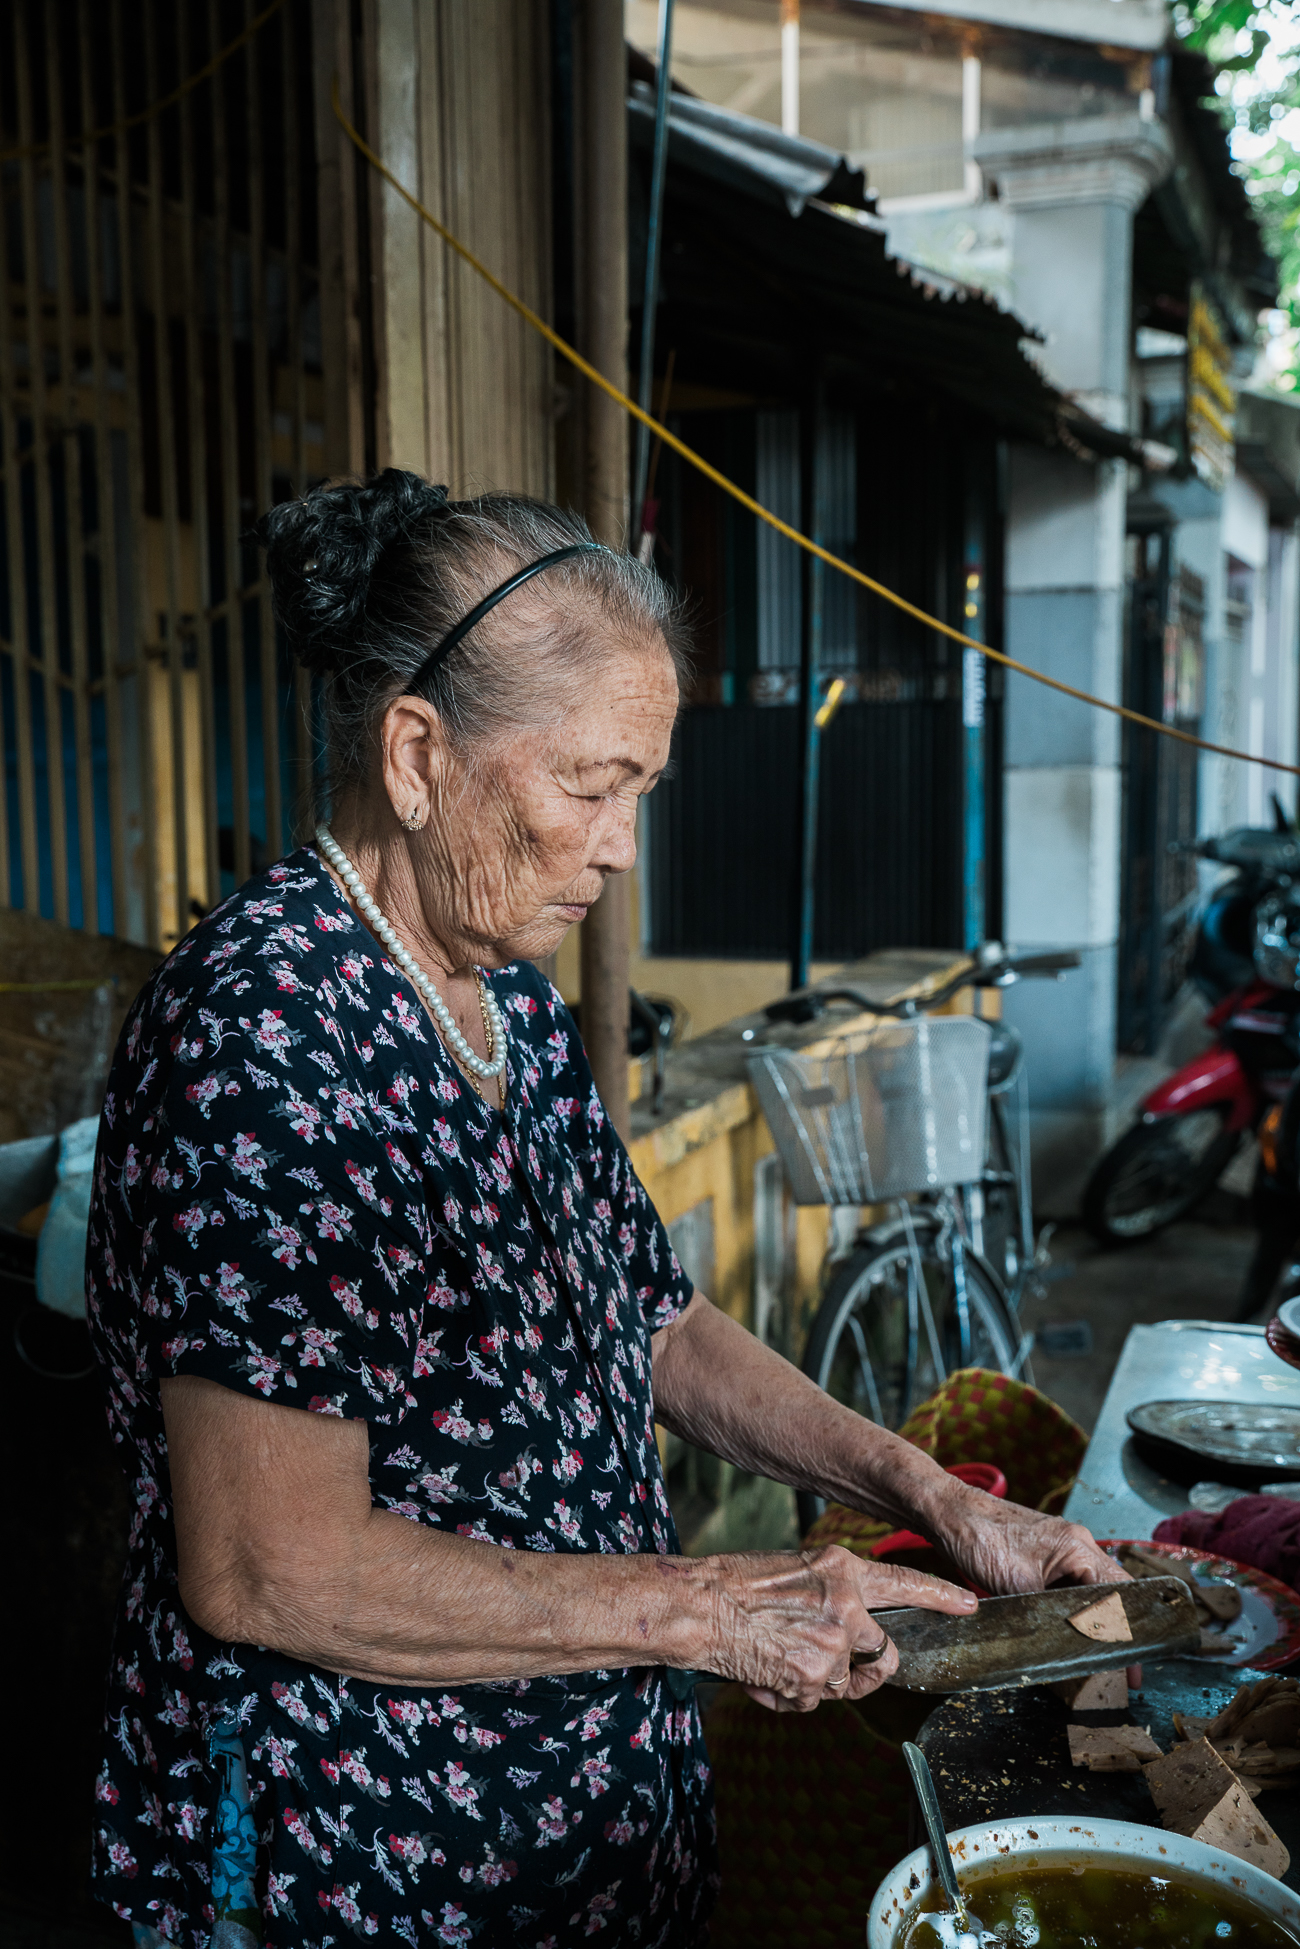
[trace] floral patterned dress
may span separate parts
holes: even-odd
[[[367,1422],[373,1503],[415,1522],[516,1550],[624,1553],[677,1550],[653,1433],[649,1336],[683,1309],[692,1290],[598,1100],[574,1024],[553,988],[527,963],[490,977],[511,1034],[506,1111],[487,1106],[452,1064],[414,992],[360,924],[312,850],[304,848],[248,884],[198,926],[153,977],[129,1017],[110,1077],[97,1156],[87,1262],[89,1316],[135,1511],[112,1658],[93,1872],[99,1894],[121,1915],[184,1945],[334,1945],[358,1937],[413,1944],[690,1944],[701,1940],[715,1876],[709,1772],[693,1698],[679,1699],[664,1668],[613,1670],[520,1682],[421,1688],[359,1682],[253,1645],[213,1641],[179,1601],[160,1380],[190,1372],[266,1401]]]

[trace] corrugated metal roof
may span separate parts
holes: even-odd
[[[784,203],[791,216],[799,217],[810,198],[871,212],[875,205],[867,194],[863,173],[834,151],[807,138],[786,134],[769,123],[740,115],[682,92],[670,95],[670,161],[700,170],[745,194]],[[644,81],[632,80],[628,103],[629,115],[639,137],[652,141],[655,112],[654,90]]]
[[[892,9],[990,24],[1062,38],[1153,51],[1163,47],[1171,36],[1166,0],[940,0],[888,0]]]
[[[680,377],[698,363],[700,382],[765,395],[787,390],[791,350],[822,352],[845,374],[878,384],[886,373],[980,413],[1014,436],[1062,444],[1081,454],[1138,457],[1130,434],[1095,421],[1049,383],[1025,352],[1033,330],[986,292],[925,271],[888,254],[859,173],[834,151],[804,139],[785,136],[767,124],[674,92],[671,98],[660,339],[681,347]],[[644,82],[632,82],[628,100],[630,149],[648,165],[653,143],[653,95]]]

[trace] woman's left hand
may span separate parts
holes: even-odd
[[[931,1525],[937,1542],[972,1582],[993,1596],[1035,1591],[1059,1584],[1113,1583],[1129,1580],[1127,1572],[1101,1549],[1086,1527],[966,1488],[963,1497]],[[1131,1689],[1142,1686],[1142,1665],[1127,1666],[1127,1680]]]
[[[954,1495],[928,1524],[936,1541],[972,1583],[994,1596],[1039,1590],[1053,1585],[1126,1581],[1124,1569],[1103,1551],[1086,1528],[954,1483]]]

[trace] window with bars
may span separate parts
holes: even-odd
[[[762,523],[757,530],[757,668],[763,675],[758,694],[766,701],[790,701],[797,693],[802,608],[800,551],[795,544]],[[816,451],[816,524],[820,540],[833,552],[852,560],[857,548],[857,420],[851,411],[827,411],[820,415]],[[757,499],[794,527],[800,526],[800,439],[798,411],[766,408],[756,413]],[[834,573],[822,577],[819,666],[835,672],[856,670],[858,658],[857,597],[853,583]]]
[[[13,0],[0,26],[0,903],[165,949],[208,907],[287,846],[310,812],[316,768],[310,689],[278,645],[252,524],[260,513],[323,475],[324,392],[309,0],[286,0],[252,32],[261,0]],[[245,35],[241,46],[160,114],[141,115]]]

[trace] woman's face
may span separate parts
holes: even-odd
[[[425,924],[447,950],[486,967],[550,954],[598,896],[608,874],[625,872],[636,862],[635,823],[639,799],[654,786],[666,765],[679,698],[675,669],[662,645],[615,650],[582,699],[551,727],[514,734],[469,763],[442,740],[440,722],[405,699],[391,707],[387,741],[389,795],[395,808],[422,797],[430,806],[428,825],[411,843],[410,854]],[[419,794],[393,778],[395,765],[425,778]]]

